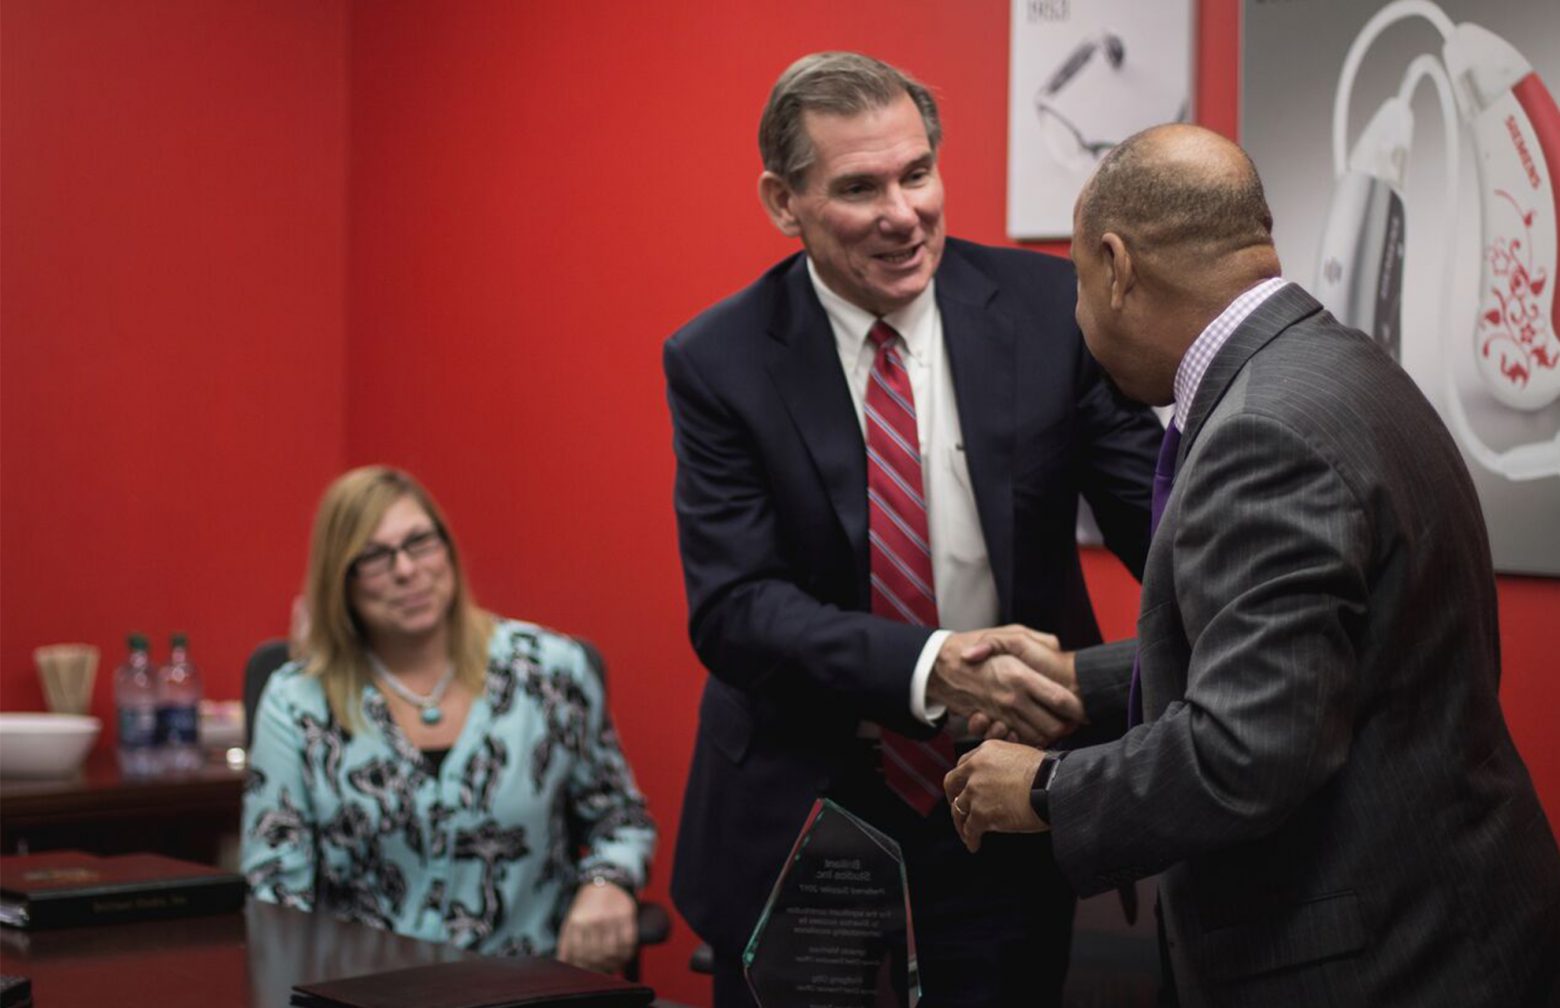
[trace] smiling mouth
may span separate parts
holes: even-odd
[[[876,258],[890,265],[902,265],[912,260],[919,252],[922,246],[918,244],[904,251],[878,254]]]

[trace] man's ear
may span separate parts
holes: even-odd
[[[1101,254],[1105,257],[1111,289],[1111,307],[1118,310],[1122,308],[1127,294],[1135,287],[1136,281],[1135,270],[1131,255],[1120,236],[1114,232],[1107,231],[1101,238]]]
[[[760,200],[767,214],[780,232],[789,237],[799,237],[801,233],[800,224],[793,210],[793,205],[796,195],[788,183],[775,173],[765,170],[758,179],[758,192]]]

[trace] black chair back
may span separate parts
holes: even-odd
[[[243,699],[245,719],[245,749],[249,748],[253,740],[254,720],[260,698],[266,683],[274,672],[289,660],[288,643],[286,639],[269,639],[257,646],[247,660],[244,675],[244,692]]]
[[[624,971],[625,978],[637,981],[640,974],[640,951],[644,946],[664,943],[668,938],[671,926],[670,918],[665,908],[654,902],[647,901],[639,903],[637,918],[638,938],[636,951]],[[602,682],[604,698],[608,689],[606,662],[598,647],[589,639],[576,636],[575,640],[583,649],[589,665]]]

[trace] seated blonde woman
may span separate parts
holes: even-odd
[[[438,506],[409,474],[380,466],[349,471],[326,489],[314,526],[308,573],[308,658],[290,663],[271,677],[258,706],[243,814],[242,867],[256,897],[308,910],[322,910],[408,935],[491,953],[552,954],[588,969],[615,970],[635,947],[635,892],[643,883],[656,836],[606,710],[603,684],[576,640],[535,625],[496,617],[477,609],[464,579],[458,551]]]

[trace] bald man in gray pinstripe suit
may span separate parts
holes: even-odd
[[[1155,510],[1163,510],[1145,569],[1137,640],[1047,656],[1035,642],[992,636],[985,647],[1017,653],[1070,686],[1083,700],[1090,732],[1112,740],[1058,754],[992,740],[966,757],[945,782],[957,827],[971,848],[988,832],[1053,831],[1054,858],[1081,895],[1160,872],[1165,935],[1183,1005],[1553,1005],[1560,999],[1560,852],[1500,713],[1496,593],[1483,516],[1457,446],[1412,380],[1364,335],[1343,326],[1299,287],[1281,280],[1268,209],[1254,167],[1239,147],[1200,127],[1170,125],[1138,134],[1107,156],[1078,201],[1073,252],[1079,279],[1078,317],[1090,349],[1125,394],[1148,403],[1174,404],[1179,441],[1167,440]]]

